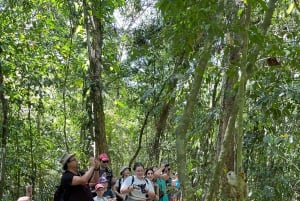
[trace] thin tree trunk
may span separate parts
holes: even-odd
[[[138,155],[142,147],[141,145],[142,143],[142,139],[144,132],[145,129],[147,125],[148,119],[150,115],[151,111],[152,113],[153,108],[151,108],[146,114],[141,128],[139,134],[138,147],[132,158],[131,158],[129,162],[129,166],[130,168]]]
[[[102,68],[102,62],[101,55],[102,57],[103,35],[103,25],[98,13],[100,13],[101,5],[100,1],[91,1],[92,15],[89,22],[88,19],[88,7],[85,0],[83,2],[85,14],[85,23],[87,35],[88,51],[90,64],[89,73],[90,91],[92,112],[93,114],[93,127],[96,145],[96,153],[108,152],[105,127],[104,101],[103,96],[103,91]],[[91,27],[91,33],[89,32]]]
[[[225,80],[223,93],[222,106],[222,116],[224,116],[220,119],[218,135],[217,140],[217,147],[216,160],[219,156],[221,151],[222,142],[223,142],[226,130],[234,105],[234,100],[236,96],[236,90],[234,89],[234,85],[237,81],[238,77],[238,73],[236,67],[232,65],[231,69],[229,69],[225,76]],[[229,147],[230,146],[232,151],[227,154],[226,160],[227,158],[226,165],[225,165],[227,169],[233,170],[234,166],[233,162],[234,156],[234,143],[233,145],[234,140],[234,136],[232,134],[230,137]],[[237,60],[238,54],[237,55],[238,50],[236,48],[232,53],[231,60]]]
[[[202,83],[203,75],[207,67],[207,63],[209,58],[208,52],[205,52],[200,60],[199,66],[195,70],[194,75],[194,79],[191,92],[186,99],[187,101],[186,107],[184,109],[182,117],[180,122],[178,126],[175,131],[176,139],[176,143],[177,163],[178,167],[179,181],[181,181],[181,187],[183,194],[183,199],[186,200],[189,193],[190,193],[195,189],[190,189],[186,188],[188,185],[188,179],[187,181],[188,176],[186,173],[186,166],[187,162],[186,153],[186,135],[188,128],[190,124],[190,121],[193,115],[193,110],[196,103],[197,99],[200,89]],[[210,46],[206,49],[210,50]]]
[[[175,71],[168,82],[167,87],[168,90],[166,94],[169,95],[170,98],[165,99],[165,100],[162,107],[161,112],[159,116],[159,120],[155,123],[156,127],[156,131],[152,150],[155,152],[149,156],[151,157],[149,158],[154,157],[155,162],[159,162],[159,157],[160,153],[155,151],[157,150],[161,150],[160,147],[161,143],[160,142],[166,127],[166,123],[169,116],[169,113],[171,109],[174,104],[176,96],[171,94],[175,91],[177,83],[177,78],[174,77],[177,73],[176,69],[180,69],[176,67],[180,65],[181,65],[183,60],[183,56],[181,56],[175,67]]]
[[[1,118],[1,138],[0,157],[0,198],[4,197],[3,196],[5,183],[5,169],[6,149],[8,133],[8,104],[6,99],[5,98],[5,93],[4,88],[5,90],[4,83],[4,78],[1,62],[0,64],[0,90],[1,108],[2,112],[0,113],[2,114],[0,120]],[[0,48],[0,54],[2,51],[0,46]]]

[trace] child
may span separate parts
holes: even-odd
[[[104,185],[103,185],[99,183],[95,186],[96,194],[98,195],[94,197],[93,200],[96,201],[113,201],[116,199],[111,198],[103,197],[104,191],[105,193],[105,189]]]

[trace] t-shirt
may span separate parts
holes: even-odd
[[[118,192],[120,192],[120,190],[121,186],[124,181],[124,179],[122,178],[118,178],[115,184],[115,187]]]
[[[107,201],[109,200],[105,197],[100,198],[97,196],[96,196],[92,199],[95,201]]]
[[[168,196],[166,187],[166,183],[165,180],[161,179],[162,178],[158,178],[156,179],[156,183],[157,183],[159,187],[161,192],[159,193],[161,193],[160,196],[159,201],[168,201]]]
[[[126,178],[121,187],[122,188],[120,189],[125,188],[125,189],[132,185],[134,186],[134,187],[133,191],[128,194],[128,200],[131,201],[143,201],[147,199],[146,195],[147,194],[142,192],[141,186],[145,186],[145,189],[149,189],[147,190],[154,193],[154,189],[152,184],[150,180],[146,181],[146,179],[139,179],[135,176],[131,176],[130,176]],[[132,184],[132,178],[134,181],[133,182]],[[133,178],[131,177],[134,177],[134,179]]]
[[[106,197],[114,198],[115,196],[113,192],[112,191],[111,186],[112,186],[111,184],[113,176],[112,170],[110,168],[107,168],[103,169],[99,169],[99,176],[101,177],[105,177],[108,181],[107,191],[104,192],[103,196]]]
[[[124,182],[124,178],[122,177],[120,178],[118,178],[115,184],[115,188],[118,193],[120,193],[120,191],[121,187]],[[124,198],[126,197],[125,193],[124,195],[123,193],[121,198],[120,196],[116,194],[117,201],[118,200],[124,200]]]
[[[63,187],[65,190],[65,201],[93,201],[92,193],[87,185],[71,185],[73,177],[75,176],[79,176],[81,175],[77,175],[69,171],[67,171],[62,175],[61,182],[61,183]]]
[[[111,189],[112,184],[111,184],[113,176],[112,170],[110,168],[107,168],[103,169],[99,169],[99,177],[103,177],[102,176],[106,178],[108,181],[108,187],[106,188]]]
[[[103,194],[103,198],[104,197],[114,198],[115,196],[111,189],[107,189]]]

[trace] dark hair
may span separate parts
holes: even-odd
[[[65,163],[63,167],[63,170],[67,170],[67,163]]]
[[[147,174],[150,170],[151,171],[154,173],[153,169],[151,168],[147,168],[145,172],[145,176],[147,176]]]
[[[63,170],[67,170],[68,166],[67,168],[67,164],[70,162],[70,158],[72,158],[71,156],[66,162],[63,167]]]
[[[134,172],[135,171],[137,167],[142,167],[144,170],[144,165],[140,162],[136,162],[133,167]]]
[[[166,164],[164,169],[161,171],[164,172],[167,170],[170,170],[171,169],[169,164]]]

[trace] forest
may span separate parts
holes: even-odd
[[[52,201],[55,188],[59,183],[62,170],[59,160],[64,152],[75,153],[83,170],[88,168],[88,158],[104,152],[109,154],[111,167],[116,177],[122,165],[132,166],[137,160],[147,167],[168,163],[179,176],[184,201],[295,201],[300,200],[300,114],[300,0],[290,0],[119,0],[0,0],[0,146],[0,201],[12,201],[25,194],[25,185],[32,184],[34,201]],[[226,175],[231,171],[236,173],[238,187],[232,185]]]

